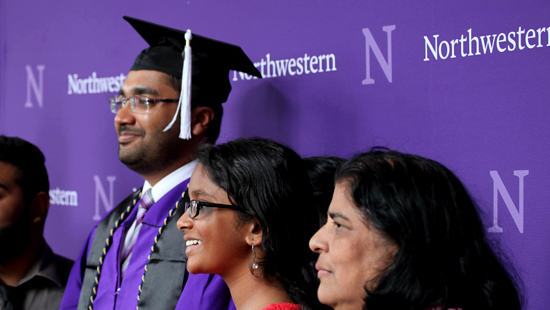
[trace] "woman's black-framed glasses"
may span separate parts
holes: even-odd
[[[179,99],[151,99],[145,96],[139,95],[130,96],[129,98],[126,98],[120,95],[116,96],[110,98],[110,105],[112,113],[117,113],[119,109],[121,109],[129,101],[131,109],[134,113],[145,113],[149,112],[149,108],[151,103],[165,102],[179,102]]]
[[[185,213],[188,209],[189,211],[189,217],[192,219],[196,218],[199,214],[201,208],[206,207],[226,208],[227,209],[239,210],[238,206],[230,205],[213,203],[201,201],[193,200],[190,201],[185,203],[185,207],[184,211]]]

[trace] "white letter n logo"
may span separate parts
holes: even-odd
[[[371,78],[370,55],[370,50],[372,50],[386,77],[391,84],[392,80],[392,49],[391,32],[395,29],[396,25],[391,25],[387,26],[384,26],[383,29],[387,34],[387,61],[383,56],[381,51],[368,28],[363,28],[362,31],[365,37],[366,43],[366,78],[362,82],[363,85],[374,84],[375,80]]]
[[[27,96],[25,104],[25,107],[32,108],[33,104],[31,100],[31,88],[33,92],[40,108],[43,106],[43,72],[46,66],[42,65],[39,65],[36,67],[38,71],[38,84],[33,73],[32,69],[30,65],[26,65],[27,79]]]
[[[99,209],[100,198],[103,203],[104,207],[107,212],[113,209],[114,204],[113,203],[113,192],[114,182],[117,178],[114,176],[107,176],[107,180],[109,183],[109,199],[102,185],[101,180],[98,175],[94,175],[94,179],[96,187],[95,208],[95,214],[92,219],[97,221],[101,219],[101,215],[99,213]]]
[[[519,209],[517,208],[512,200],[510,195],[497,171],[490,171],[491,178],[493,179],[493,226],[488,229],[489,232],[496,233],[500,233],[504,231],[498,224],[498,194],[500,194],[520,233],[523,233],[524,229],[524,177],[529,174],[529,170],[515,170],[513,174],[519,178]]]

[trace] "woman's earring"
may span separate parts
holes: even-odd
[[[255,262],[256,254],[254,247],[254,243],[252,243],[253,260],[252,261],[252,269],[257,270],[259,267],[257,263]]]

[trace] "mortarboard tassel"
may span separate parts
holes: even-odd
[[[182,88],[177,110],[173,119],[170,123],[164,130],[165,132],[172,127],[177,118],[179,110],[181,109],[180,134],[179,137],[187,140],[191,139],[191,102],[192,58],[192,52],[190,44],[192,37],[191,31],[187,30],[185,34],[186,44],[184,51],[184,60],[182,72]]]

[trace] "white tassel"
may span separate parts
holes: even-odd
[[[180,133],[179,138],[188,140],[191,139],[191,95],[192,73],[192,52],[190,44],[192,37],[191,31],[188,29],[185,35],[186,43],[184,50],[184,60],[182,72],[182,88],[177,110],[173,119],[170,123],[164,130],[165,131],[170,129],[177,119],[178,113],[181,110]]]

